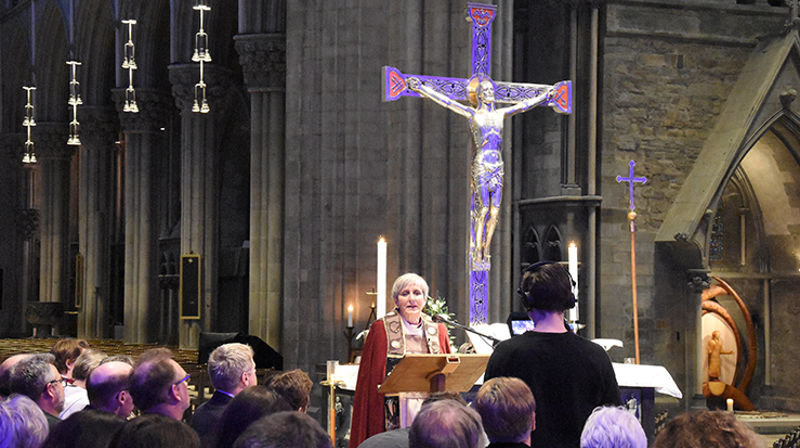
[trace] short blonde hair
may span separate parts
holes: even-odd
[[[247,372],[255,366],[253,358],[254,352],[252,348],[248,345],[237,343],[229,343],[218,346],[210,355],[208,361],[208,373],[212,384],[214,388],[229,392],[236,387],[243,373]]]

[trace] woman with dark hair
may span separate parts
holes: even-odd
[[[73,414],[61,423],[55,427],[43,444],[41,448],[76,448],[89,447],[102,448],[109,447],[118,430],[125,424],[125,420],[107,412],[96,410],[85,410]]]
[[[219,448],[231,448],[234,442],[248,427],[252,423],[260,418],[277,412],[293,410],[285,398],[280,394],[262,385],[246,387],[227,405],[214,431],[210,432],[209,442],[202,445]]]
[[[196,432],[183,422],[157,414],[146,414],[126,422],[117,434],[111,447],[118,448],[200,448],[200,440]]]
[[[504,376],[520,378],[529,386],[537,403],[536,428],[532,435],[531,446],[548,447],[578,447],[584,423],[595,407],[605,405],[620,405],[621,401],[615,374],[610,360],[602,347],[567,330],[564,323],[564,312],[575,304],[570,274],[561,264],[553,262],[539,262],[524,270],[519,290],[523,305],[534,324],[534,329],[498,344],[490,358],[484,376],[485,380]]]
[[[438,354],[451,352],[447,328],[441,323],[435,323],[430,316],[423,313],[430,288],[422,277],[414,273],[406,273],[397,278],[392,287],[392,295],[396,308],[373,323],[363,347],[354,400],[350,442],[349,447],[355,448],[367,438],[384,431],[410,426],[425,396],[418,394],[403,394],[399,397],[386,397],[378,392],[377,387],[407,353],[427,353]]]

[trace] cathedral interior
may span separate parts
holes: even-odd
[[[351,304],[356,334],[368,323],[376,285],[376,243],[382,235],[388,243],[387,282],[407,271],[421,274],[462,323],[470,319],[468,266],[471,138],[466,121],[420,98],[383,102],[383,66],[397,67],[405,73],[469,77],[471,43],[466,1],[381,0],[0,0],[0,246],[0,337],[31,337],[36,313],[59,312],[54,334],[194,348],[201,332],[243,332],[260,337],[284,356],[284,366],[309,371],[329,359],[347,360],[349,344],[345,331]],[[625,346],[608,351],[616,363],[633,356],[637,338],[643,364],[664,365],[684,394],[671,405],[687,409],[702,403],[707,364],[704,350],[712,329],[723,329],[722,346],[737,353],[723,358],[723,380],[740,388],[757,410],[800,411],[800,159],[800,29],[797,2],[777,0],[493,0],[498,9],[491,33],[493,80],[546,84],[573,80],[573,114],[563,115],[541,107],[507,120],[503,147],[505,190],[491,254],[490,292],[485,308],[490,322],[504,322],[510,312],[523,310],[515,291],[523,267],[542,260],[566,261],[570,241],[579,247],[578,296],[583,337],[620,339]],[[635,233],[631,232],[629,187],[616,178],[629,175],[630,162],[647,182],[635,184]],[[631,240],[635,239],[635,278],[631,263]],[[637,310],[631,301],[636,280]],[[460,344],[465,333],[452,330]]]

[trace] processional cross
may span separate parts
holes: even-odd
[[[394,67],[384,66],[384,101],[394,101],[403,96],[413,96],[426,98],[468,119],[473,139],[473,158],[471,184],[470,243],[469,263],[470,277],[470,323],[487,323],[487,305],[489,288],[490,244],[497,223],[502,195],[504,169],[502,158],[502,145],[504,118],[525,111],[542,104],[552,107],[556,112],[569,114],[572,109],[572,90],[571,81],[563,81],[554,85],[495,82],[490,78],[491,50],[491,24],[496,15],[496,5],[468,3],[468,19],[472,24],[472,58],[471,77],[467,79],[404,74]],[[512,104],[507,107],[495,109],[495,103]]]
[[[634,177],[634,171],[635,163],[632,159],[629,163],[629,177],[616,176],[617,183],[626,182],[629,184],[629,211],[627,215],[630,224],[631,246],[632,293],[633,318],[634,330],[635,352],[635,360],[636,364],[640,364],[639,345],[638,316],[637,291],[635,249],[635,220],[637,216],[634,203],[634,183],[640,183],[644,184],[648,180],[644,177]]]

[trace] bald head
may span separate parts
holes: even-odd
[[[133,401],[128,391],[133,367],[125,362],[113,361],[98,365],[91,373],[86,384],[87,392],[90,404],[93,408],[102,410],[116,414],[121,417],[126,418],[131,412],[133,408]]]
[[[10,373],[13,367],[20,361],[32,355],[29,354],[17,354],[9,357],[0,364],[0,397],[6,397],[10,395],[9,382]]]

